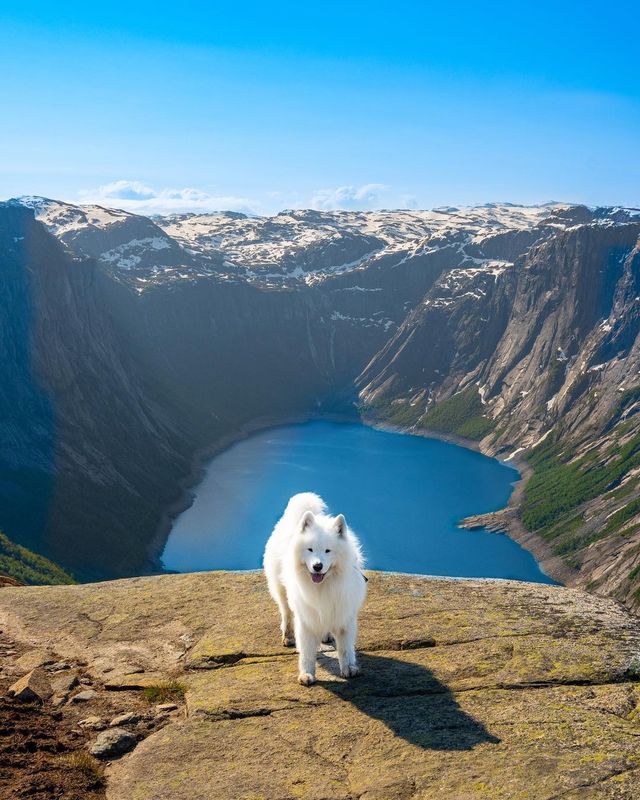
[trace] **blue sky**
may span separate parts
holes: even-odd
[[[297,3],[137,2],[31,2],[0,3],[0,197],[35,194],[149,211],[230,208],[269,213],[288,207],[348,208],[419,207],[501,201],[532,203],[554,200],[640,206],[640,2],[546,2],[348,2]]]

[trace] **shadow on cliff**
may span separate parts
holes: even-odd
[[[3,339],[0,354],[0,428],[0,530],[17,543],[43,554],[48,553],[47,526],[53,494],[56,436],[55,415],[51,400],[41,381],[34,355],[36,343],[43,339],[35,295],[36,270],[32,266],[39,259],[32,246],[32,231],[36,224],[31,210],[23,207],[0,204],[0,291],[3,301],[0,311],[0,331]],[[53,269],[52,258],[43,260],[46,269]],[[30,567],[24,567],[25,575],[29,575]]]
[[[324,687],[368,716],[380,720],[397,736],[412,744],[425,749],[449,751],[471,750],[479,743],[497,744],[501,741],[489,732],[483,725],[461,709],[448,687],[436,678],[432,672],[423,666],[384,656],[361,654],[359,658],[364,675],[350,681],[336,680],[321,682]],[[323,667],[338,677],[338,665],[334,653],[326,652],[320,656]]]

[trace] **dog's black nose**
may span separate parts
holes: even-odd
[[[321,572],[323,567],[323,565],[321,562],[317,562],[313,564],[313,569],[317,572]]]

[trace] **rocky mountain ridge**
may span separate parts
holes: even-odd
[[[192,473],[194,454],[235,437],[262,420],[282,420],[318,413],[360,414],[369,421],[472,439],[487,453],[526,462],[531,473],[518,518],[524,529],[569,565],[577,582],[636,606],[640,603],[640,519],[634,505],[638,488],[639,384],[639,259],[640,211],[553,204],[537,207],[502,205],[422,211],[338,212],[288,211],[267,219],[232,213],[149,218],[98,207],[81,207],[42,198],[24,198],[0,205],[0,256],[7,305],[0,312],[0,328],[6,342],[2,393],[6,447],[1,455],[5,504],[0,526],[14,540],[56,560],[83,579],[136,573],[150,564],[162,511],[181,498],[181,482]]]

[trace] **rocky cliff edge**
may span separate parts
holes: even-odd
[[[107,800],[294,800],[414,800],[430,798],[631,798],[640,796],[640,625],[616,603],[571,589],[505,581],[450,580],[370,572],[369,597],[361,615],[360,650],[364,676],[348,682],[337,677],[336,660],[330,646],[320,655],[319,683],[309,689],[296,684],[295,654],[280,647],[276,612],[261,575],[217,572],[140,578],[76,586],[0,588],[0,629],[21,645],[23,671],[40,659],[27,654],[54,650],[58,657],[85,662],[97,696],[85,706],[118,692],[173,686],[185,701],[161,729],[146,734],[132,751],[107,766]],[[15,675],[21,668],[8,655],[4,667]]]

